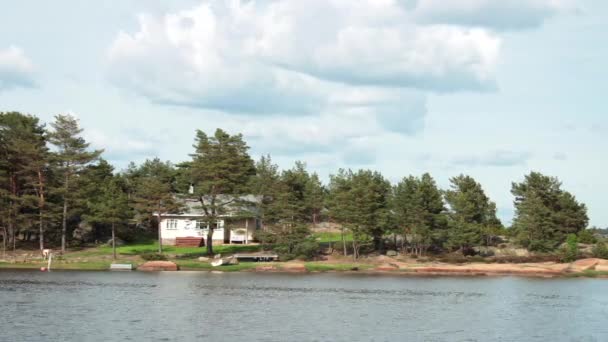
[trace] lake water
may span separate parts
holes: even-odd
[[[179,272],[175,273],[107,272],[64,272],[0,271],[0,341],[7,341],[590,341],[608,341],[608,280],[594,279],[540,279],[507,277],[485,278],[374,276],[342,274],[278,274]]]

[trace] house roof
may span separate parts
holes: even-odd
[[[258,216],[259,211],[257,206],[262,200],[262,196],[250,195],[233,196],[231,195],[218,195],[216,198],[216,203],[227,203],[219,208],[220,213],[219,214],[220,217],[253,217]],[[180,212],[170,213],[163,215],[166,216],[205,217],[206,215],[199,198],[189,197],[175,197],[182,208]],[[211,201],[211,196],[204,196],[203,201],[207,206]]]

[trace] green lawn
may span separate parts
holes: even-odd
[[[327,243],[331,242],[334,243],[338,242],[342,242],[342,236],[340,232],[318,232],[313,234],[317,239],[319,242],[323,243]],[[351,242],[353,238],[352,237],[352,233],[349,232],[345,234],[345,238],[346,242]]]
[[[133,263],[130,261],[99,261],[94,261],[79,262],[59,261],[53,261],[51,268],[51,270],[108,270],[111,263]],[[37,269],[47,266],[47,262],[39,262],[17,263],[10,263],[2,262],[0,265],[0,269],[4,268],[7,269]],[[137,266],[136,264],[133,266]]]
[[[156,253],[158,250],[158,242],[139,243],[117,247],[117,253],[121,255],[138,255],[146,253]],[[206,247],[185,247],[163,246],[163,253],[168,254],[173,254],[186,257],[194,257],[206,255]],[[215,254],[229,254],[243,252],[256,252],[262,248],[258,245],[238,245],[218,245],[213,247]],[[108,246],[102,246],[97,249],[104,254],[112,254],[112,248]]]

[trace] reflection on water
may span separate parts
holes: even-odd
[[[193,272],[161,273],[58,272],[0,271],[0,341],[317,341],[608,341],[608,280],[578,279],[554,279],[548,280],[506,277],[488,278],[425,278],[331,274],[297,275],[243,273],[217,274]]]

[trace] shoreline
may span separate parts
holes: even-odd
[[[176,261],[180,271],[193,272],[224,273],[242,272],[240,273],[298,274],[338,273],[342,274],[410,276],[419,277],[498,277],[509,276],[539,278],[571,278],[575,277],[598,278],[608,278],[608,260],[598,259],[582,259],[572,263],[531,263],[519,264],[477,263],[455,264],[432,263],[414,264],[399,262],[380,264],[352,263],[298,262],[276,262],[242,263],[235,265],[213,267],[207,263],[180,262]],[[111,271],[109,266],[113,262],[73,262],[52,264],[51,271],[91,271],[130,272],[128,271]],[[20,263],[0,262],[0,271],[31,271],[46,267],[46,263]],[[135,267],[133,271],[142,272],[151,272],[136,269],[139,264],[127,261],[123,263],[132,263]],[[155,270],[154,272],[176,272],[170,271]]]

